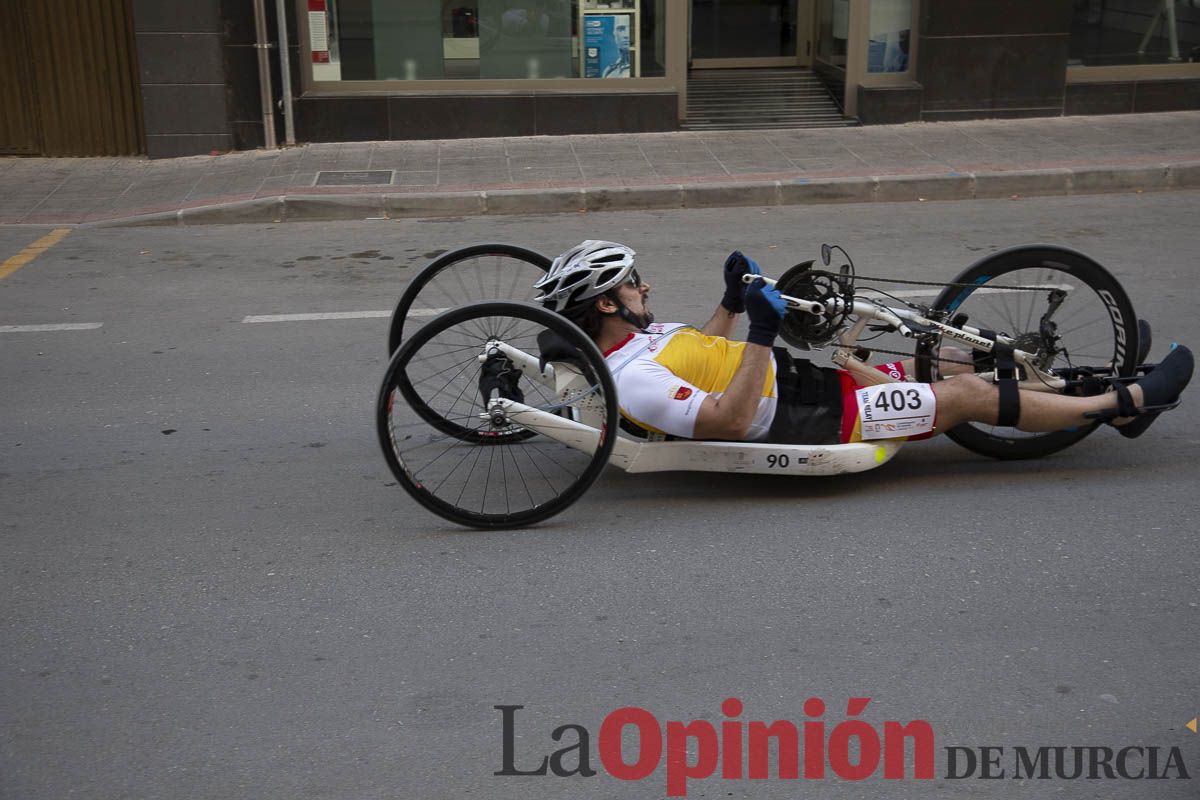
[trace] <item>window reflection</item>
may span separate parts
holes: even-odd
[[[1074,0],[1068,62],[1073,65],[1094,66],[1132,64],[1146,64],[1200,61],[1200,3],[1195,0]]]
[[[485,78],[516,78],[527,79],[576,77],[571,19],[573,3],[566,0],[479,0],[479,21],[480,27],[478,76]]]
[[[603,77],[664,76],[665,0],[508,0],[327,0],[327,26],[332,40],[327,47],[327,63],[314,64],[313,78],[320,81],[424,80],[449,79],[556,79],[585,77],[585,55],[581,29],[585,15],[614,15],[613,34],[619,63],[603,70]],[[311,53],[319,43],[310,43]]]
[[[819,0],[816,51],[817,58],[837,67],[845,68],[849,22],[849,0]]]
[[[906,72],[908,68],[912,18],[912,0],[871,0],[869,22],[868,61],[868,73],[897,73]]]

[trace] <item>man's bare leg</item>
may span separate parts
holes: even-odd
[[[938,374],[944,378],[959,374],[966,374],[975,372],[971,351],[952,345],[942,345],[938,351]]]
[[[970,351],[951,346],[944,346],[940,349],[938,366],[939,374],[944,378],[958,374],[969,373],[973,371]],[[838,366],[850,373],[859,386],[870,386],[893,382],[899,380],[851,356]],[[908,381],[915,381],[915,359],[910,358],[899,361]]]
[[[1049,432],[1087,424],[1094,421],[1083,414],[1117,408],[1117,395],[1112,393],[1083,397],[1066,396],[1043,392],[1021,391],[1020,396],[1020,413],[1016,428],[1028,432]],[[996,385],[972,375],[958,375],[931,385],[938,402],[936,431],[940,433],[965,422],[973,421],[996,425],[999,408],[999,390]],[[1136,384],[1128,387],[1135,405],[1143,405],[1143,389]],[[1118,418],[1112,421],[1118,426],[1133,418]]]
[[[959,374],[974,373],[974,368],[971,351],[955,346],[943,345],[939,348],[938,357],[938,375],[943,379]],[[915,358],[907,358],[899,361],[910,381],[916,381]]]

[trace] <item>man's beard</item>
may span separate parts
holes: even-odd
[[[622,302],[617,313],[620,318],[641,330],[649,327],[654,321],[654,315],[651,311],[646,310],[639,314],[632,313]]]

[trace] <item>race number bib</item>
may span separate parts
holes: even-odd
[[[886,383],[858,389],[855,393],[861,427],[861,435],[864,440],[906,437],[929,432],[933,429],[936,411],[936,399],[929,384],[919,383]]]

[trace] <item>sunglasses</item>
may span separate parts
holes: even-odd
[[[642,285],[642,281],[636,269],[632,269],[627,278],[627,282],[636,289]]]

